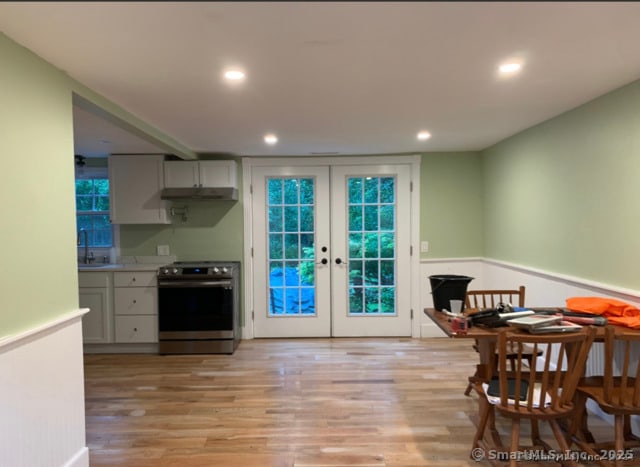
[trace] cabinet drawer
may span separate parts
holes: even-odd
[[[114,303],[116,315],[153,315],[157,314],[157,288],[153,287],[116,287],[114,290]]]
[[[116,343],[154,343],[158,342],[157,321],[157,316],[117,316],[115,319],[115,339]]]
[[[137,271],[133,272],[114,272],[114,283],[115,287],[146,287],[150,286],[155,287],[157,283],[156,279],[157,271]]]
[[[109,287],[109,279],[112,273],[104,272],[78,272],[78,279],[79,287]]]

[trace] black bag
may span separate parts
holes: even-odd
[[[472,325],[493,328],[507,326],[506,320],[499,317],[501,311],[498,309],[486,309],[472,314],[468,316]]]

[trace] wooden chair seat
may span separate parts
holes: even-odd
[[[591,377],[579,385],[579,391],[596,402],[604,412],[613,415],[620,413],[632,415],[638,415],[638,405],[620,403],[620,401],[631,401],[634,395],[635,378],[629,378],[626,385],[622,385],[621,377],[614,378],[613,385],[610,395],[605,395],[604,381],[604,377]]]

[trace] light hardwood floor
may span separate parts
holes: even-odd
[[[469,341],[444,338],[421,339],[376,338],[356,339],[243,340],[234,355],[85,355],[87,445],[90,450],[91,465],[160,466],[276,466],[281,467],[360,466],[457,466],[480,465],[469,457],[477,416],[477,396],[467,397],[463,395],[468,375],[472,373],[478,358]]]

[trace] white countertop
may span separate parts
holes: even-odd
[[[78,272],[95,272],[118,271],[155,271],[164,266],[172,263],[176,261],[176,256],[128,256],[118,258],[119,263],[107,264],[98,263],[86,264],[78,264]]]
[[[101,264],[84,265],[78,265],[78,272],[83,272],[128,271],[154,271],[165,265],[171,263],[160,263],[156,264],[150,263],[121,264]]]

